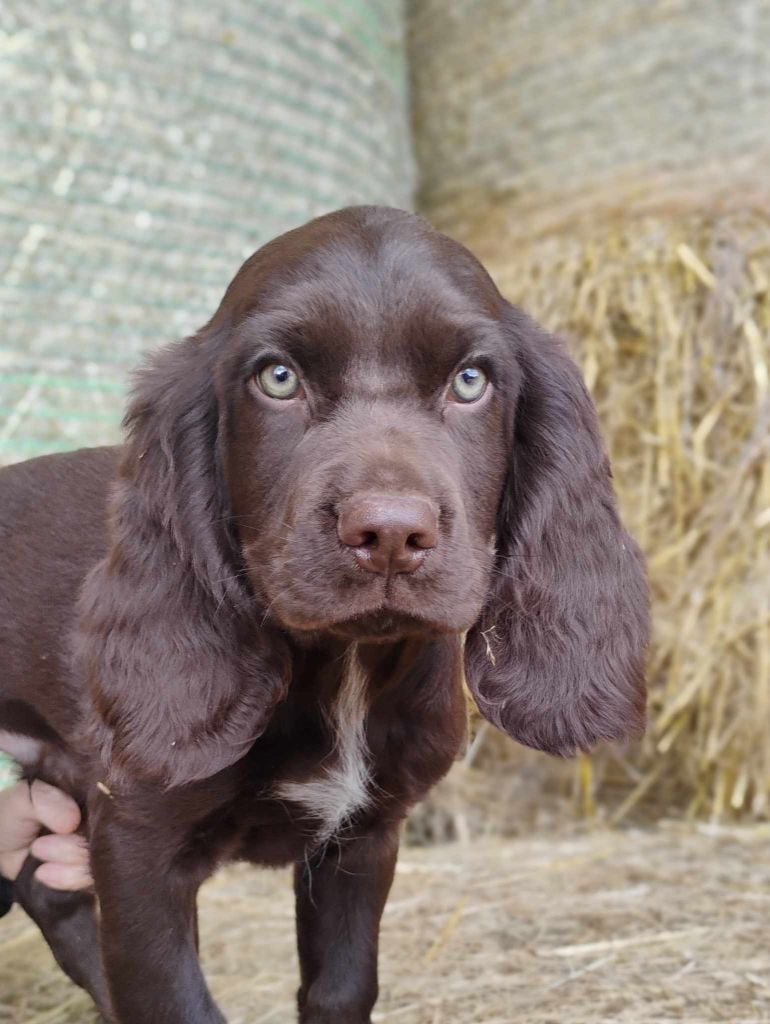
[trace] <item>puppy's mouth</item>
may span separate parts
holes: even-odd
[[[299,609],[281,608],[277,601],[272,603],[271,614],[281,626],[297,633],[325,633],[353,641],[390,642],[409,637],[429,637],[458,632],[457,626],[429,617],[421,611],[403,610],[387,601],[380,604],[349,610],[338,616],[323,617],[298,613]]]
[[[410,636],[434,636],[448,631],[440,625],[407,613],[386,608],[354,616],[343,621],[331,623],[327,628],[328,632],[348,640],[372,642],[391,642]]]
[[[434,637],[464,632],[478,619],[486,589],[486,582],[475,563],[469,563],[468,573],[442,571],[440,566],[424,576],[420,567],[413,573],[384,576],[359,569],[342,571],[334,564],[308,572],[302,564],[296,570],[291,563],[282,562],[255,579],[266,610],[264,615],[279,627],[300,634],[326,634],[357,641],[366,639],[388,641],[402,637]]]

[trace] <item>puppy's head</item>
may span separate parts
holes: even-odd
[[[219,611],[226,601],[281,635],[324,634],[380,643],[413,634],[466,633],[466,675],[481,710],[490,720],[524,743],[561,754],[638,731],[643,721],[642,660],[647,631],[647,595],[641,556],[620,523],[593,406],[577,370],[558,343],[502,298],[485,270],[468,251],[408,213],[362,206],[324,216],[267,244],[242,266],[212,320],[195,336],[154,356],[142,372],[129,414],[124,501],[154,523],[176,564],[185,566]]]
[[[225,472],[234,525],[252,585],[272,618],[292,630],[327,631],[357,639],[393,639],[408,633],[463,632],[479,619],[495,558],[496,521],[512,445],[511,415],[522,379],[502,322],[503,303],[482,267],[466,251],[412,217],[393,211],[366,209],[333,214],[272,243],[240,271],[222,304],[231,324],[219,387],[227,409]]]

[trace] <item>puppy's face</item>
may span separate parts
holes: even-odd
[[[293,630],[330,632],[354,639],[390,639],[412,633],[462,631],[476,622],[486,596],[495,553],[495,524],[508,461],[519,370],[499,321],[502,300],[483,269],[464,249],[406,219],[399,224],[339,225],[325,231],[323,219],[278,240],[239,273],[223,303],[233,326],[218,384],[224,416],[225,466],[233,520],[252,585],[274,620]]]
[[[285,685],[289,645],[261,625],[278,624],[286,630],[372,640],[466,630],[465,675],[482,713],[505,732],[531,746],[561,754],[637,733],[644,723],[644,651],[649,630],[644,559],[620,522],[596,413],[580,373],[557,341],[503,299],[482,267],[468,251],[401,211],[361,206],[322,217],[263,246],[238,272],[213,318],[196,335],[151,356],[138,375],[126,418],[127,442],[113,504],[114,550],[104,569],[126,638],[124,660],[104,667],[106,702],[121,706],[127,679],[147,679],[150,694],[164,693],[155,657],[137,665],[137,655],[169,648],[154,619],[163,613],[177,636],[174,652],[185,651],[179,693],[190,694],[190,667],[198,664],[201,700],[189,706],[208,709],[213,680],[230,679],[222,707],[242,707],[232,697],[244,680],[244,650],[256,685],[248,689],[247,744],[253,742],[255,716],[266,716]],[[190,726],[195,756],[168,764],[166,737],[147,715],[152,703],[124,704],[125,733],[143,716],[149,727],[136,735],[137,760],[153,755],[175,779],[209,771],[216,752],[198,742],[201,722]],[[104,622],[91,632],[98,659],[106,636],[121,632]],[[147,592],[166,595],[166,604],[148,615]],[[125,614],[126,598],[144,624]],[[134,639],[145,628],[145,646]]]

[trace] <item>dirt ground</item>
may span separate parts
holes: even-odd
[[[717,829],[662,825],[651,831],[598,831],[577,835],[404,849],[383,926],[381,958],[381,997],[373,1021],[388,1024],[662,1024],[667,1022],[749,1024],[770,1023],[770,827]],[[239,866],[222,872],[206,885],[201,896],[202,957],[209,982],[232,1024],[292,1023],[296,976],[289,874]],[[0,1023],[5,1024],[91,1024],[96,1019],[85,996],[60,974],[32,924],[15,908],[0,928]]]

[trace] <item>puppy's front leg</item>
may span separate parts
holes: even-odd
[[[172,817],[164,821],[131,820],[131,816],[118,811],[106,800],[92,818],[91,837],[92,865],[101,911],[100,925],[102,957],[117,1024],[225,1024],[225,1019],[215,1005],[204,980],[197,956],[195,900],[201,876],[176,864],[178,846]]]
[[[88,992],[106,1021],[114,1022],[100,957],[94,894],[86,891],[66,892],[52,889],[36,880],[34,873],[40,862],[28,856],[14,884],[14,898],[38,925],[59,965],[72,980]]]
[[[380,920],[392,881],[398,852],[398,826],[389,825],[362,837],[332,843],[321,856],[295,867],[295,881],[298,945],[301,973],[301,985],[298,996],[300,1024],[369,1024],[371,1011],[377,998],[377,958]]]

